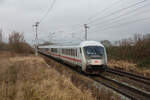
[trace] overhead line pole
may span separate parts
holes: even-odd
[[[35,43],[35,56],[38,56],[38,44],[39,46],[38,39],[38,27],[40,23],[38,22],[36,22],[35,25],[32,26],[35,27],[36,32]]]
[[[87,36],[88,30],[90,27],[86,24],[84,24],[85,32],[85,40],[89,39],[88,38]]]

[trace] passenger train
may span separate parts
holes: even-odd
[[[53,45],[47,46],[40,46],[38,47],[38,51],[45,54],[50,56],[65,63],[69,64],[84,72],[90,73],[104,69],[107,65],[107,56],[105,48],[100,42],[94,41],[84,41],[79,44],[80,45],[64,46]]]

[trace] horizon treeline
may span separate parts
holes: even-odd
[[[139,67],[145,67],[150,68],[150,34],[143,35],[139,34],[135,34],[134,37],[126,39],[123,39],[115,43],[117,44],[116,46],[112,46],[112,45],[108,47],[105,48],[107,48],[108,58],[111,59],[120,60],[124,60],[138,64]]]
[[[31,46],[26,42],[24,38],[24,34],[20,32],[14,31],[9,35],[8,39],[8,43],[4,42],[3,39],[3,34],[1,29],[0,32],[0,51],[9,51],[13,53],[18,53],[29,54],[33,53],[33,50]]]

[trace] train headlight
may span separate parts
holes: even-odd
[[[88,60],[88,63],[91,63],[91,60]]]

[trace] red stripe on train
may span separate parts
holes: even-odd
[[[74,58],[72,58],[65,56],[58,55],[56,54],[52,54],[52,55],[63,58],[74,61],[82,63],[80,62],[82,61]]]

